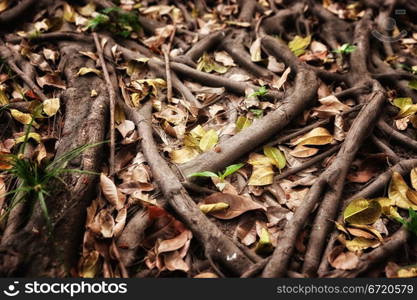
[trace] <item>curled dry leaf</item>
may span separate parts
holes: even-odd
[[[326,128],[321,127],[317,127],[312,130],[306,134],[296,139],[291,142],[291,145],[295,146],[298,145],[324,145],[329,144],[333,142],[333,137]]]
[[[50,98],[52,99],[47,99],[43,101],[43,110],[47,116],[48,115],[50,117],[55,115],[58,111],[60,107],[60,99],[58,98]]]
[[[156,249],[156,253],[159,254],[174,251],[179,249],[183,247],[192,237],[192,233],[188,230],[185,230],[175,237],[171,239],[164,240],[157,243]]]
[[[98,215],[97,214],[99,228],[100,232],[104,238],[111,238],[113,235],[113,231],[115,226],[115,222],[112,216],[107,210],[104,209],[100,211]]]
[[[307,147],[303,145],[297,145],[294,149],[289,152],[290,155],[297,158],[305,158],[313,156],[319,152],[319,149],[315,148]]]
[[[5,195],[6,193],[7,192],[5,183],[3,177],[0,177],[0,212],[2,208],[6,197]]]
[[[408,193],[409,188],[407,184],[404,180],[401,174],[397,172],[393,172],[392,178],[389,186],[388,193],[389,198],[395,201],[395,205],[401,208],[406,209],[412,208],[417,211],[417,205],[410,201],[407,196],[407,191]]]
[[[259,37],[253,42],[250,48],[250,50],[251,60],[254,62],[258,62],[262,60],[261,51],[261,38]]]
[[[206,214],[221,211],[229,208],[229,204],[228,203],[220,202],[219,203],[209,204],[204,204],[199,207],[202,212]]]
[[[96,276],[99,266],[99,260],[100,256],[98,251],[94,250],[84,257],[83,256],[80,265],[80,272],[79,276],[83,278],[93,278]]]
[[[122,232],[124,228],[126,223],[127,213],[127,208],[123,207],[125,208],[123,208],[119,210],[115,220],[116,223],[113,230],[113,236],[117,238]]]
[[[346,247],[349,251],[353,252],[357,252],[365,250],[369,248],[374,248],[378,247],[381,243],[377,240],[373,239],[369,239],[362,237],[356,237],[352,240],[348,241],[346,241]]]
[[[101,71],[97,69],[93,68],[82,67],[82,69],[81,67],[77,73],[78,76],[83,76],[87,74],[93,73],[97,75],[101,75]]]
[[[194,276],[193,278],[217,278],[219,277],[215,274],[210,272],[204,272],[200,273]]]
[[[316,108],[313,108],[311,116],[314,117],[325,118],[339,114],[350,109],[350,107],[339,101],[336,96],[332,95],[319,99],[320,104],[322,105]]]
[[[331,266],[337,269],[344,270],[352,270],[356,268],[358,263],[359,263],[359,259],[357,255],[355,253],[351,252],[343,252],[344,248],[344,246],[337,246],[329,253],[328,260]]]
[[[112,205],[118,210],[122,209],[124,205],[124,203],[120,197],[118,196],[118,192],[116,186],[112,180],[102,173],[101,172],[100,179],[100,183],[101,189],[105,197],[110,203]]]
[[[182,148],[177,150],[172,150],[174,151],[170,152],[170,157],[173,163],[182,164],[187,162],[199,155],[199,151],[195,148],[186,146]]]
[[[255,153],[250,155],[248,162],[250,164],[253,166],[253,170],[248,182],[248,185],[255,186],[262,186],[272,184],[274,175],[274,172],[272,166],[272,162],[270,158],[264,155]]]
[[[220,219],[232,219],[248,211],[257,210],[267,210],[263,206],[255,202],[247,197],[236,195],[224,193],[214,193],[203,200],[203,204],[227,203],[229,206],[229,208],[225,210],[209,213],[213,216]]]

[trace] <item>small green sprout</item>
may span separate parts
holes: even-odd
[[[249,95],[249,97],[260,97],[265,96],[268,92],[268,88],[267,90],[266,86],[261,86],[257,91]]]
[[[244,166],[243,162],[238,164],[236,164],[228,166],[223,172],[218,172],[218,174],[215,173],[210,171],[199,172],[188,175],[188,177],[211,177],[218,178],[222,181],[224,181],[225,177],[226,177],[234,173]]]
[[[408,230],[416,235],[417,235],[417,213],[411,208],[409,208],[409,219],[407,220],[402,219],[398,218],[397,220],[405,226]]]
[[[339,53],[344,55],[349,54],[353,52],[357,49],[357,46],[346,43],[347,44],[344,44],[340,47],[338,49],[334,50],[334,52]]]

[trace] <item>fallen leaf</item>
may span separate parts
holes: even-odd
[[[346,270],[352,270],[356,268],[359,262],[359,258],[358,257],[355,253],[351,252],[342,252],[344,248],[344,246],[339,246],[341,247],[335,247],[331,252],[328,257],[328,260],[331,266],[337,269]]]
[[[346,241],[346,247],[349,251],[353,252],[357,252],[365,250],[369,248],[374,248],[381,244],[378,240],[373,239],[369,239],[361,237],[356,237],[352,240],[348,241]]]
[[[186,243],[188,241],[192,238],[192,234],[190,230],[185,230],[175,237],[171,239],[169,239],[163,240],[158,243],[157,244],[156,249],[156,253],[159,254],[167,252],[169,252],[177,250],[183,247]]]
[[[58,98],[50,98],[52,99],[47,99],[43,101],[43,111],[50,117],[55,115],[58,111],[60,107],[60,99]]]
[[[103,209],[104,210],[101,210],[97,216],[99,229],[100,232],[104,238],[111,238],[113,235],[113,231],[115,224],[115,222],[112,216],[107,210]]]
[[[218,203],[210,204],[204,204],[199,206],[199,207],[202,212],[206,214],[221,211],[229,208],[229,203],[219,202]]]
[[[31,121],[33,127],[38,128],[39,128],[39,125],[34,121],[32,123],[32,116],[32,115],[27,113],[23,113],[19,111],[14,109],[10,109],[11,114],[14,119],[21,123],[25,125],[31,124]]]
[[[187,162],[191,160],[199,155],[199,151],[195,148],[186,146],[182,148],[177,150],[174,150],[169,154],[172,161],[173,162],[177,164],[182,164]]]
[[[308,36],[304,38],[300,36],[297,35],[293,40],[288,43],[288,45],[290,49],[294,54],[294,55],[299,56],[305,53],[305,51],[309,45],[311,41],[311,37],[309,34]]]
[[[345,209],[343,213],[344,220],[349,223],[362,225],[371,224],[375,222],[380,216],[382,212],[382,209],[379,202],[365,199],[363,198],[352,200],[349,204]]]
[[[175,252],[168,253],[164,255],[164,263],[167,269],[170,271],[180,270],[186,272],[189,270],[189,266],[187,264],[181,257],[179,252],[177,251],[173,251]]]
[[[255,186],[260,186],[272,184],[274,175],[274,172],[272,166],[272,162],[270,158],[264,155],[255,153],[250,155],[248,162],[250,164],[253,166],[253,170],[248,182],[248,185]]]
[[[263,227],[262,227],[260,235],[260,238],[255,248],[255,252],[259,254],[268,254],[272,252],[274,247],[272,245],[270,235],[267,229]]]
[[[216,274],[209,272],[203,272],[201,273],[200,273],[194,276],[193,278],[219,278]]]
[[[395,205],[401,208],[405,209],[412,208],[417,211],[417,205],[413,204],[408,198],[407,196],[407,192],[409,188],[407,184],[404,180],[401,174],[397,172],[393,172],[392,178],[389,186],[388,193],[388,197],[394,201],[395,201]]]
[[[80,270],[80,277],[85,278],[94,278],[96,275],[98,271],[99,267],[99,260],[100,256],[98,251],[94,250],[84,257],[82,257],[81,265]]]
[[[273,84],[273,87],[279,90],[284,84],[287,80],[288,77],[291,72],[291,68],[289,67],[288,67],[281,76],[277,82]]]
[[[252,125],[252,121],[244,116],[239,116],[237,119],[236,124],[236,128],[237,132],[239,132],[246,128],[251,126]]]
[[[286,159],[284,153],[277,148],[269,146],[264,146],[263,149],[265,156],[267,156],[277,168],[281,169],[285,168],[286,164]]]
[[[266,210],[263,206],[255,202],[249,198],[244,196],[236,195],[225,193],[214,193],[204,199],[202,203],[206,204],[225,203],[229,204],[229,208],[225,210],[209,213],[213,216],[220,219],[232,219],[248,211],[257,210]]]
[[[214,53],[214,59],[218,62],[222,63],[223,65],[227,67],[230,66],[236,66],[234,62],[232,57],[225,51],[218,51]]]
[[[197,63],[197,70],[202,71],[209,73],[213,72],[214,71],[221,74],[228,72],[228,68],[222,65],[221,65],[214,60],[206,53],[204,53],[202,57],[200,57]]]
[[[250,50],[251,60],[254,62],[258,62],[262,60],[261,51],[261,38],[259,37],[253,42],[250,48]]]
[[[6,189],[6,185],[4,181],[3,177],[0,177],[0,211],[2,210],[4,202],[6,198],[6,195],[5,195],[7,191]]]
[[[199,148],[204,152],[211,150],[214,148],[218,141],[218,135],[216,131],[212,129],[208,131],[201,137],[201,139],[199,143]]]
[[[118,195],[118,192],[116,186],[113,181],[106,176],[102,173],[101,172],[100,179],[100,183],[101,189],[103,193],[106,198],[110,203],[112,205],[118,210],[122,209],[124,205],[124,204],[121,200]]]
[[[296,145],[324,145],[329,144],[333,142],[333,137],[329,132],[328,130],[322,127],[317,127],[312,130],[306,134],[296,139],[291,142],[291,145],[295,146]]]
[[[289,152],[289,154],[297,158],[305,158],[313,156],[319,152],[319,149],[315,148],[307,147],[303,145],[297,145],[293,150]]]
[[[93,73],[97,75],[101,75],[101,71],[97,69],[93,68],[82,67],[82,69],[81,67],[77,73],[78,76],[82,76],[90,73]]]

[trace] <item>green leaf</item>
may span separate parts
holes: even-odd
[[[352,201],[345,209],[343,215],[345,221],[352,224],[363,225],[371,224],[375,222],[381,215],[382,211],[381,205],[376,201],[370,201],[364,198],[360,198]]]
[[[357,48],[355,45],[352,45],[347,43],[345,44],[344,44],[339,48],[335,50],[336,53],[347,54],[354,52]]]
[[[259,118],[263,116],[264,111],[261,109],[250,109],[249,111],[253,113],[256,118]]]
[[[207,171],[203,171],[205,172],[201,172],[193,173],[187,176],[188,178],[191,177],[214,177],[219,178],[219,176],[213,172]]]
[[[412,89],[417,90],[417,80],[413,80],[409,82],[408,87]]]
[[[244,163],[238,163],[240,164],[236,164],[228,166],[220,177],[222,179],[223,179],[228,176],[234,173],[244,166]]]
[[[257,91],[253,93],[248,96],[249,98],[252,97],[260,97],[266,95],[268,92],[268,88],[267,90],[266,86],[261,86]]]
[[[290,49],[296,56],[300,56],[305,53],[305,51],[311,42],[311,35],[308,35],[308,36],[304,38],[300,36],[297,35],[292,41],[290,41],[288,45]]]
[[[280,169],[283,169],[286,165],[286,158],[284,154],[277,148],[269,146],[264,146],[263,151],[264,151],[264,155],[271,159],[274,165]]]

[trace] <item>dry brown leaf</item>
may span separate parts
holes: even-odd
[[[262,210],[266,211],[266,209],[261,205],[255,202],[249,198],[244,196],[235,195],[224,193],[214,193],[203,200],[203,204],[210,204],[217,203],[221,202],[229,204],[229,208],[223,211],[209,213],[213,216],[220,219],[232,219],[248,211],[257,210]]]
[[[331,266],[337,269],[344,270],[352,270],[356,268],[358,263],[359,263],[359,259],[357,255],[355,253],[351,252],[343,252],[344,246],[339,246],[337,247],[336,247],[329,253],[328,260]]]
[[[119,210],[124,207],[124,202],[119,198],[118,193],[116,186],[113,181],[106,176],[102,173],[101,172],[100,179],[100,183],[101,189],[103,193],[106,198],[110,203],[112,205],[118,210]]]
[[[295,146],[298,145],[324,145],[329,144],[333,142],[333,137],[327,129],[322,127],[317,127],[312,130],[306,134],[292,141],[291,140],[291,145]]]
[[[192,233],[188,230],[185,230],[175,237],[171,239],[164,240],[159,242],[159,244],[157,243],[156,249],[156,253],[159,254],[172,251],[177,250],[183,247],[192,237]]]
[[[289,154],[297,158],[305,158],[313,156],[319,152],[319,149],[315,148],[307,147],[303,145],[297,145],[294,149],[289,152]]]

